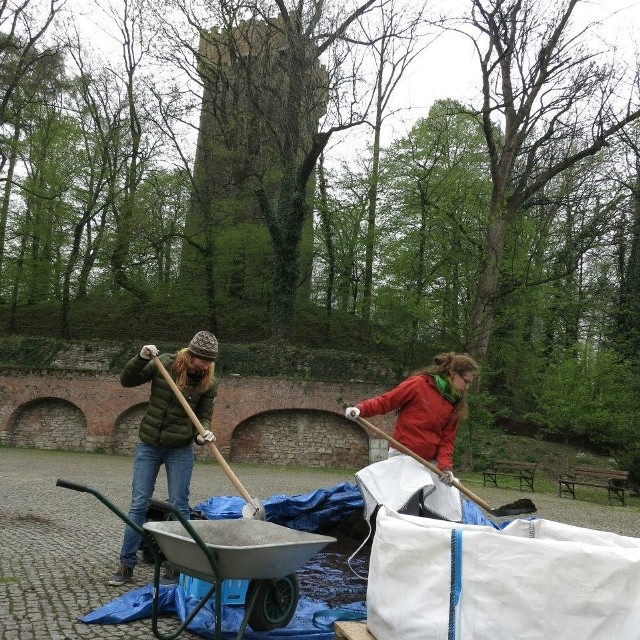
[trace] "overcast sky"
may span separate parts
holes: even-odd
[[[383,143],[387,144],[404,135],[416,120],[427,115],[429,108],[435,100],[449,98],[457,99],[464,103],[470,102],[480,95],[480,73],[478,61],[469,39],[459,33],[449,32],[443,34],[427,47],[406,73],[394,96],[393,103],[394,109],[398,110],[397,115],[387,119],[383,133]],[[640,0],[594,0],[579,7],[575,15],[580,24],[602,21],[594,30],[593,45],[597,45],[600,41],[607,45],[616,44],[619,48],[618,56],[633,64],[633,51],[640,48]],[[441,4],[447,8],[447,12],[460,12],[470,5],[468,0],[442,0]],[[361,144],[366,137],[364,129],[356,137]]]
[[[392,100],[393,116],[386,119],[382,139],[384,145],[404,135],[418,118],[426,116],[430,107],[436,99],[452,98],[469,103],[479,96],[479,66],[469,39],[459,33],[444,33],[428,46],[410,67],[396,91]],[[574,15],[576,19],[585,23],[602,20],[602,25],[597,29],[594,44],[601,38],[605,43],[614,43],[622,47],[618,55],[624,58],[631,57],[633,49],[640,43],[640,0],[594,0],[580,5]],[[100,49],[104,56],[121,56],[121,48],[116,40],[108,38],[104,32],[113,26],[97,11],[91,0],[68,0],[68,5],[76,15],[85,14],[80,24],[89,37],[95,53]],[[370,139],[370,129],[362,127],[355,131],[333,136],[329,151],[336,156],[351,156],[358,153]],[[463,12],[469,5],[469,0],[430,0],[428,16],[435,16],[444,7],[448,16]],[[123,0],[111,0],[114,7]]]

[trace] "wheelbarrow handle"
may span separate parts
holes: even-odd
[[[91,489],[86,485],[81,484],[74,482],[62,479],[59,478],[56,483],[56,487],[57,486],[73,490],[80,492],[87,492],[91,493]]]
[[[146,539],[153,538],[134,522],[112,502],[108,499],[96,489],[90,486],[71,481],[58,478],[56,482],[56,486],[69,489],[76,491],[89,493],[95,497],[127,524]]]

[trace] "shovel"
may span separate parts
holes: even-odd
[[[529,499],[521,499],[493,510],[490,505],[454,479],[452,485],[471,500],[483,509],[492,515],[498,517],[534,513],[537,509],[534,503]],[[431,471],[440,477],[444,475],[442,471],[436,466],[421,457],[374,425],[363,418],[357,416],[356,420],[360,425],[369,429],[386,440],[397,450],[411,457],[419,462]]]
[[[252,497],[241,483],[220,452],[213,442],[204,442],[213,454],[229,479],[246,502],[242,510],[242,515],[246,519],[266,520],[266,516],[264,506],[261,500]],[[154,356],[152,359],[156,366],[171,388],[200,435],[204,434],[205,430],[172,378],[158,357]]]

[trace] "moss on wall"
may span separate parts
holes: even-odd
[[[383,384],[392,384],[402,378],[402,372],[398,371],[387,361],[364,354],[325,349],[311,349],[284,343],[263,342],[251,344],[221,343],[216,373],[222,377],[236,374],[244,376],[279,377],[308,380],[345,381],[358,380]],[[0,338],[0,366],[23,369],[61,369],[107,371],[118,375],[126,362],[137,353],[142,345],[131,340],[123,341],[65,341],[54,338],[15,335]],[[173,352],[187,345],[179,343],[157,343],[160,352]]]

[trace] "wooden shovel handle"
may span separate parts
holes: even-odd
[[[356,420],[360,425],[369,429],[386,440],[397,450],[411,457],[439,476],[444,475],[442,471],[436,466],[424,459],[402,444],[387,434],[382,430],[363,418],[357,416]],[[452,485],[478,505],[487,511],[492,511],[491,507],[483,500],[454,479]]]
[[[171,388],[200,435],[204,435],[205,429],[204,428],[170,375],[158,357],[155,355],[152,359],[156,366]],[[249,505],[254,506],[252,498],[225,460],[220,452],[213,442],[206,442],[206,444],[236,489]]]

